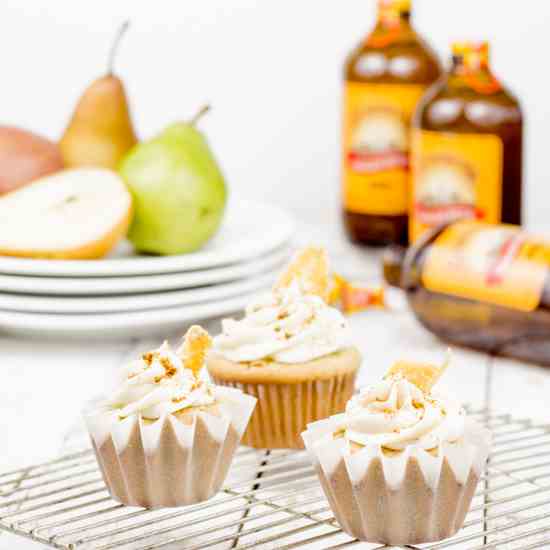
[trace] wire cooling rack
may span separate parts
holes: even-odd
[[[375,549],[383,546],[358,542],[342,532],[333,517],[305,452],[275,451],[259,451],[243,448],[237,454],[224,490],[211,500],[189,507],[151,511],[123,506],[113,501],[106,492],[92,453],[88,450],[64,456],[46,463],[0,475],[0,528],[57,549],[83,550],[225,549],[233,548],[288,549],[292,548],[329,549],[357,548]],[[538,425],[530,421],[482,410],[470,413],[493,430],[494,442],[487,470],[482,479],[464,527],[455,537],[435,544],[405,547],[410,549],[527,550],[550,547],[550,425]]]

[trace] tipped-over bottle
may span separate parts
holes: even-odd
[[[388,283],[400,286],[405,292],[411,309],[422,324],[443,339],[456,344],[468,346],[495,354],[513,357],[550,366],[550,239],[529,234],[516,225],[506,224],[495,225],[473,220],[462,220],[426,231],[404,254],[394,250],[384,255],[384,273]]]

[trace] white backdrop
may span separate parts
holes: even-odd
[[[206,100],[215,108],[203,123],[233,190],[286,204],[305,220],[314,220],[313,209],[324,209],[331,220],[338,203],[340,74],[344,56],[373,24],[375,0],[125,0],[88,2],[83,0],[2,0],[0,7],[0,35],[3,47],[0,121],[21,125],[55,138],[60,135],[77,98],[87,83],[105,70],[107,53],[116,27],[128,16],[133,24],[122,45],[115,67],[126,81],[139,134],[142,138],[152,135],[169,122],[188,117]],[[527,217],[530,224],[543,222],[550,193],[550,167],[546,139],[550,118],[547,67],[544,62],[549,44],[550,2],[541,0],[415,0],[415,24],[446,59],[450,39],[488,38],[493,46],[493,64],[497,73],[521,99],[528,119],[526,145],[527,169]]]

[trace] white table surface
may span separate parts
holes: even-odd
[[[104,342],[40,340],[0,337],[2,404],[0,419],[0,431],[3,443],[0,455],[0,472],[49,459],[64,449],[80,430],[79,412],[86,401],[101,393],[110,374],[123,362],[140,352],[157,346],[162,336],[175,341],[181,334],[152,336],[147,339],[128,339]],[[498,410],[521,416],[547,420],[550,391],[550,369],[525,365],[519,362],[501,359],[491,360],[485,354],[454,348],[452,365],[441,384],[464,401],[476,406],[488,405]],[[349,316],[349,323],[356,342],[365,357],[360,376],[360,383],[379,378],[394,360],[404,356],[439,361],[443,359],[447,346],[421,327],[407,309],[403,298],[398,291],[390,293],[392,308],[384,311],[372,310]],[[300,230],[300,241],[324,244],[328,247],[334,268],[346,276],[361,280],[375,280],[380,277],[378,255],[349,245],[341,235],[328,234],[322,227],[307,227]],[[0,550],[29,550],[40,548],[39,544],[0,532]],[[213,320],[206,326],[215,333],[220,320]]]

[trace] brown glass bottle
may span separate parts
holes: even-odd
[[[422,324],[445,341],[501,355],[550,366],[550,240],[527,234],[517,226],[500,224],[494,225],[472,220],[463,220],[426,231],[404,255],[389,254],[384,257],[384,272],[388,282],[395,285],[398,280],[406,295],[411,309]]]
[[[445,77],[432,87],[422,99],[414,116],[411,144],[411,197],[409,235],[412,243],[427,228],[464,217],[476,218],[492,223],[521,224],[522,184],[522,114],[519,102],[492,74],[489,64],[489,49],[487,43],[462,42],[453,44],[452,65]]]
[[[344,72],[343,161],[343,216],[347,232],[352,241],[369,245],[384,245],[392,243],[407,244],[408,220],[409,141],[410,121],[413,111],[424,92],[442,73],[436,55],[411,26],[411,0],[379,0],[378,19],[375,28],[362,43],[346,60]]]

